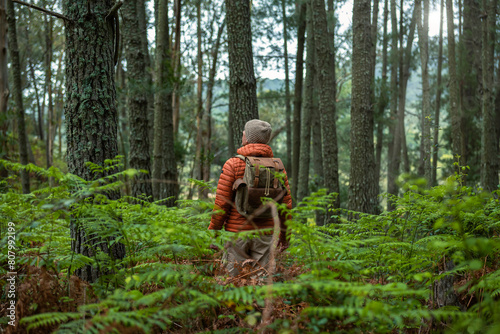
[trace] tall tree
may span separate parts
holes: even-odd
[[[182,10],[181,0],[174,0],[175,31],[174,29],[175,40],[173,50],[173,63],[174,73],[173,96],[173,113],[174,135],[178,134],[180,119],[180,64],[181,54],[180,50],[181,40],[181,18]]]
[[[286,0],[281,0],[282,15],[283,25],[283,36],[285,75],[285,107],[286,129],[286,145],[287,149],[286,158],[286,164],[287,162],[286,170],[291,171],[292,153],[292,136],[291,113],[290,95],[289,78],[289,68],[288,45],[287,16],[286,13]]]
[[[323,0],[312,0],[313,28],[315,32],[314,34],[316,54],[316,63],[319,87],[319,108],[321,115],[321,120],[323,160],[323,164],[324,182],[328,192],[339,193],[338,158],[337,136],[336,129],[336,88],[335,61],[334,41],[328,32],[327,18],[326,13],[325,4]],[[335,222],[331,214],[325,216],[325,224]],[[338,195],[332,204],[334,208],[338,208],[340,201]]]
[[[295,182],[297,182],[297,202],[301,201],[308,194],[309,178],[310,153],[311,143],[311,120],[313,112],[314,83],[316,75],[315,48],[314,32],[312,18],[311,2],[307,2],[306,26],[307,36],[307,43],[305,88],[304,99],[304,103],[302,104],[301,119],[300,148],[300,158],[298,178]]]
[[[382,77],[380,87],[380,94],[376,103],[375,124],[376,122],[376,139],[375,158],[376,170],[375,174],[377,180],[380,180],[380,175],[382,155],[384,131],[385,120],[384,113],[389,101],[388,97],[387,78],[388,56],[388,36],[387,31],[389,7],[388,0],[385,0],[384,5],[383,31],[382,52]]]
[[[498,173],[498,144],[496,139],[494,97],[493,91],[494,83],[494,60],[495,38],[497,4],[498,0],[482,0],[482,8],[486,16],[483,17],[482,32],[483,45],[482,50],[483,86],[483,98],[482,111],[483,119],[481,143],[482,141],[481,162],[481,186],[488,191],[492,191],[498,189],[499,180]]]
[[[9,94],[7,62],[7,29],[6,0],[0,0],[0,159],[5,159],[7,156],[7,132],[8,128],[7,115],[7,110]],[[7,177],[6,170],[0,166],[0,177]]]
[[[46,31],[45,35],[46,53],[46,65],[46,80],[47,100],[48,114],[47,127],[46,150],[46,162],[47,168],[53,165],[53,148],[55,133],[55,120],[53,99],[52,72],[51,65],[52,67],[53,48],[52,35],[53,25],[53,21],[52,17],[45,16],[45,27]],[[53,178],[48,179],[51,185],[54,181]]]
[[[454,19],[453,0],[446,0],[447,18],[447,28],[448,50],[449,83],[449,114],[451,118],[452,148],[452,152],[455,158],[458,156],[463,157],[465,150],[465,142],[462,133],[462,112],[459,102],[458,78],[457,74],[456,51]],[[458,161],[460,165],[464,162],[461,157]]]
[[[178,191],[177,178],[177,170],[174,147],[173,115],[172,104],[172,73],[170,63],[169,29],[168,14],[168,0],[159,0],[157,16],[156,49],[155,68],[156,78],[155,85],[156,89],[155,96],[155,128],[153,174],[154,179],[153,186],[153,191],[155,198],[162,199],[169,199],[165,202],[167,206],[174,206]]]
[[[432,163],[431,185],[434,186],[437,184],[437,165],[438,161],[439,141],[439,129],[441,101],[442,87],[442,74],[443,52],[443,38],[444,4],[445,0],[441,0],[440,9],[439,37],[438,46],[438,56],[436,92],[436,100],[434,122],[432,153],[433,154]]]
[[[21,81],[21,68],[18,44],[17,39],[17,30],[14,6],[12,0],[7,0],[7,7],[8,37],[9,38],[8,47],[11,58],[11,65],[13,77],[13,96],[17,111],[18,140],[19,146],[20,160],[21,164],[26,165],[28,164],[28,146],[25,121]],[[27,171],[23,169],[21,172],[21,179],[22,191],[26,194],[30,192],[30,184],[29,175]]]
[[[295,77],[294,98],[293,121],[293,133],[292,172],[292,198],[297,199],[297,194],[300,160],[301,134],[301,117],[302,101],[303,79],[304,46],[305,44],[306,18],[306,3],[302,3],[302,1],[296,1],[296,12],[295,14],[298,21],[297,36],[297,49]]]
[[[368,213],[377,213],[378,209],[377,200],[377,193],[378,187],[375,172],[375,167],[373,133],[374,123],[372,99],[372,76],[367,76],[366,73],[372,73],[373,68],[372,61],[372,38],[370,20],[370,0],[354,0],[353,7],[353,45],[352,68],[352,92],[350,146],[351,153],[350,158],[349,203],[349,210]]]
[[[429,68],[428,64],[429,60],[429,45],[428,41],[429,27],[429,0],[418,0],[416,4],[417,14],[417,21],[419,41],[420,56],[421,60],[422,84],[422,110],[421,123],[422,131],[421,138],[420,161],[420,173],[424,175],[430,187],[431,183],[431,109],[429,77]],[[422,6],[424,10],[422,14]]]
[[[86,165],[86,161],[104,166],[105,160],[115,158],[118,152],[117,141],[117,111],[115,103],[114,59],[116,48],[115,22],[117,14],[110,11],[114,5],[112,0],[98,0],[90,2],[83,0],[65,0],[63,4],[63,13],[71,20],[66,22],[65,36],[66,40],[66,101],[65,108],[67,143],[68,171],[87,180],[92,180],[97,176]],[[92,258],[98,248],[116,259],[124,257],[126,251],[122,243],[116,243],[110,247],[96,236],[88,235],[81,225],[73,222],[71,226],[72,250]],[[98,267],[86,266],[77,270],[77,274],[84,280],[95,281],[102,273]],[[113,192],[107,195],[111,198],[117,198],[120,194]]]
[[[259,118],[256,91],[256,81],[254,72],[252,42],[250,2],[246,0],[226,0],[226,13],[228,41],[229,71],[229,154],[234,155],[241,142],[241,138],[246,122],[250,120]]]
[[[139,21],[139,6],[143,5],[142,1],[126,1],[122,9],[123,23],[123,29],[125,45],[125,55],[127,62],[127,105],[130,130],[129,142],[130,148],[130,168],[148,172],[146,173],[141,173],[134,178],[132,185],[132,196],[138,197],[143,195],[148,197],[153,196],[151,180],[151,168],[148,115],[148,100],[147,102],[148,89],[145,62],[146,57],[142,43]]]

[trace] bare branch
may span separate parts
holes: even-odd
[[[49,15],[54,16],[58,18],[62,19],[66,21],[72,21],[71,19],[61,14],[42,8],[23,1],[17,0],[11,0],[15,3],[16,3],[35,9]]]

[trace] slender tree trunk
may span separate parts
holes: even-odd
[[[380,89],[380,95],[376,105],[376,110],[375,119],[377,128],[376,133],[376,148],[375,159],[376,179],[380,180],[381,162],[382,157],[384,125],[386,121],[384,116],[384,112],[389,102],[387,94],[387,75],[388,57],[387,53],[388,47],[388,37],[387,33],[388,17],[389,10],[388,5],[388,0],[385,0],[384,7],[384,16],[382,56],[382,77]],[[376,182],[379,188],[378,193],[380,193],[380,181]]]
[[[33,90],[34,88],[37,110],[37,126],[36,126],[39,138],[43,141],[44,139],[43,123],[44,115],[43,111],[45,107],[40,104],[39,88],[38,90],[37,79],[35,73],[34,66],[31,58],[29,58],[28,61],[29,73],[31,77],[31,80],[33,84]],[[31,55],[31,51],[29,46],[29,42],[28,40],[27,53]],[[27,36],[29,31],[26,31]]]
[[[142,52],[144,56],[144,64],[145,70],[144,74],[145,78],[145,93],[147,101],[147,111],[148,129],[154,129],[154,94],[152,72],[152,66],[151,57],[149,52],[148,29],[148,17],[146,13],[146,0],[138,0],[137,7],[137,16]],[[149,156],[152,157],[153,155],[154,131],[148,131],[149,149]]]
[[[396,6],[396,0],[390,0],[391,14],[391,40],[392,44],[391,49],[391,75],[390,92],[391,90],[389,136],[388,155],[387,186],[387,193],[396,196],[398,195],[398,188],[396,184],[396,179],[399,173],[399,169],[396,164],[396,159],[399,159],[399,154],[394,151],[395,142],[401,139],[396,135],[398,112],[398,66],[399,60],[398,53],[400,52],[398,49],[398,32]],[[388,200],[387,205],[387,211],[394,209],[392,201]]]
[[[114,2],[110,0],[96,0],[91,3],[83,0],[65,0],[63,4],[63,13],[73,21],[66,22],[65,36],[66,40],[66,92],[67,100],[65,106],[68,171],[86,180],[91,180],[104,175],[96,175],[87,167],[86,161],[105,166],[105,160],[115,158],[118,152],[117,145],[117,111],[115,103],[114,58],[115,54],[115,17],[106,17]],[[114,259],[124,258],[125,246],[118,242],[111,246],[96,236],[96,230],[90,231],[86,230],[76,221],[71,222],[72,251],[94,258],[97,247]],[[87,281],[94,281],[104,272],[98,267],[85,266],[76,270],[77,275]],[[111,192],[106,195],[113,200],[119,197],[119,192]]]
[[[453,0],[446,0],[447,15],[448,45],[448,56],[449,78],[449,112],[451,119],[452,147],[452,152],[456,161],[462,166],[463,159],[457,157],[462,157],[465,151],[464,146],[464,139],[462,133],[462,117],[461,106],[459,105],[458,84],[457,70],[455,46],[454,19],[453,8]],[[458,172],[458,166],[454,169]]]
[[[311,2],[307,3],[306,17],[307,43],[306,48],[307,52],[306,57],[306,73],[305,84],[304,103],[302,104],[301,119],[300,150],[300,160],[298,177],[297,181],[297,202],[302,201],[304,197],[308,195],[309,191],[309,173],[311,142],[311,120],[313,112],[313,106],[314,84],[316,73],[315,50],[315,40],[314,35],[315,31],[313,28]]]
[[[286,14],[286,0],[281,0],[282,9],[283,29],[284,50],[285,80],[285,107],[286,129],[286,145],[287,149],[286,160],[286,165],[285,169],[288,171],[293,171],[291,170],[296,167],[291,168],[292,156],[292,136],[291,113],[290,95],[289,78],[289,70],[288,47],[287,17]]]
[[[216,40],[211,52],[212,59],[212,63],[209,71],[209,75],[207,85],[206,108],[205,106],[207,117],[207,137],[205,143],[205,148],[206,156],[209,158],[204,165],[204,181],[207,182],[210,180],[210,168],[212,160],[212,114],[213,92],[217,70],[218,59],[222,36],[225,28],[226,21],[224,19],[218,29],[217,34]],[[205,196],[209,195],[205,191]]]
[[[482,28],[483,44],[482,57],[483,79],[483,102],[482,109],[483,119],[482,130],[481,181],[481,185],[485,190],[490,191],[497,190],[499,182],[498,173],[498,151],[496,137],[494,99],[493,89],[494,83],[494,56],[497,0],[482,0],[483,13],[487,13],[485,18],[483,18]]]
[[[6,4],[6,0],[0,0],[0,116],[3,120],[0,124],[0,159],[8,159],[7,132],[8,128],[7,115],[7,110],[9,94],[8,80],[7,39],[7,27]],[[0,181],[8,176],[8,171],[2,166],[0,166]],[[6,191],[6,187],[0,187],[0,192]]]
[[[168,206],[174,206],[178,192],[177,175],[177,169],[175,157],[174,144],[172,97],[172,73],[170,63],[169,27],[168,20],[168,0],[159,0],[158,9],[157,38],[155,66],[156,80],[155,107],[155,127],[154,158],[153,175],[156,183],[158,188],[155,197],[159,199],[169,199],[164,203]]]
[[[429,0],[422,0],[418,0],[416,4],[418,10],[417,17],[420,53],[422,76],[422,131],[421,140],[422,142],[420,156],[421,163],[423,167],[423,174],[428,182],[428,186],[430,186],[432,181],[431,178],[431,104],[430,97],[429,74],[429,68],[428,64],[429,58],[428,33],[429,29]],[[422,20],[422,1],[424,10],[423,13],[423,23]]]
[[[125,55],[127,62],[127,98],[128,114],[130,130],[129,142],[130,148],[130,168],[146,171],[147,174],[141,172],[134,179],[132,183],[132,196],[136,197],[145,196],[149,198],[153,195],[151,181],[151,167],[149,135],[148,108],[148,104],[147,97],[148,93],[147,84],[148,79],[146,75],[147,71],[145,64],[146,55],[143,53],[144,49],[142,42],[138,15],[141,11],[137,8],[144,4],[140,1],[126,1],[122,9],[123,23],[123,31],[125,43]]]
[[[11,60],[11,65],[13,76],[13,96],[16,108],[18,133],[18,137],[20,157],[20,163],[24,165],[28,165],[28,145],[27,140],[23,101],[22,94],[20,61],[18,44],[17,39],[17,32],[14,6],[12,0],[7,0],[7,7],[8,37],[9,39],[8,44]],[[30,192],[30,184],[29,175],[27,171],[23,169],[21,172],[21,182],[23,194],[26,194]]]
[[[434,120],[433,145],[432,173],[431,176],[431,185],[433,186],[437,185],[437,166],[438,162],[439,140],[439,133],[440,111],[441,105],[442,83],[442,74],[443,52],[443,32],[444,10],[444,4],[445,0],[441,0],[440,11],[440,21],[439,34],[437,75],[436,102],[436,106]]]
[[[306,4],[304,3],[300,4],[296,2],[296,14],[298,22],[297,39],[297,53],[295,77],[294,104],[293,119],[293,149],[292,160],[293,158],[292,169],[292,198],[298,199],[297,194],[300,163],[301,141],[301,117],[302,101],[303,79],[303,65],[304,61],[303,59],[305,39],[306,21]]]
[[[179,93],[180,85],[180,60],[181,56],[180,52],[181,32],[181,0],[174,0],[175,29],[174,33],[175,35],[175,39],[173,51],[174,71],[174,78],[173,101],[172,99],[173,107],[173,113],[174,135],[176,136],[179,130],[180,116],[180,91]]]
[[[229,154],[234,155],[241,142],[242,135],[246,122],[250,120],[259,118],[256,91],[256,84],[253,61],[250,2],[246,0],[226,0],[226,12],[227,24],[230,83],[229,92]]]
[[[53,165],[53,148],[55,133],[54,108],[53,100],[52,77],[52,69],[51,69],[53,53],[52,46],[52,39],[53,21],[52,17],[45,16],[46,24],[46,86],[48,98],[47,101],[48,112],[46,144],[46,160],[47,169]],[[54,179],[50,177],[49,183],[52,187],[54,184]]]
[[[323,0],[313,0],[312,4],[313,22],[316,56],[316,63],[319,86],[319,108],[321,115],[321,126],[323,141],[323,169],[325,185],[329,193],[339,193],[338,160],[338,154],[336,128],[336,104],[335,100],[336,94],[335,57],[334,46],[334,42],[328,32],[325,4]],[[330,213],[326,213],[325,224],[329,224],[335,221]],[[332,204],[333,208],[338,208],[340,203],[338,195]]]
[[[367,76],[366,73],[374,73],[372,38],[370,19],[370,0],[354,0],[353,7],[353,45],[352,68],[352,103],[351,107],[350,158],[349,200],[348,209],[354,211],[374,214],[378,212],[377,190],[378,190],[375,172],[375,166],[373,138],[373,122],[372,87],[373,75]]]

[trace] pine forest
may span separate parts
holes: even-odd
[[[443,333],[500,334],[500,0],[0,0],[0,333]]]

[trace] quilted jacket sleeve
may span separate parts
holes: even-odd
[[[230,159],[224,164],[222,172],[219,179],[217,188],[215,201],[214,212],[220,211],[222,210],[223,212],[216,213],[212,216],[210,224],[208,229],[213,230],[220,230],[224,225],[229,215],[232,206],[233,196],[233,192],[232,187],[235,180],[235,172],[232,159]]]
[[[280,237],[281,242],[285,244],[287,243],[287,228],[285,224],[285,221],[291,219],[291,216],[286,214],[280,213],[280,226],[281,230]],[[287,205],[287,209],[290,210],[292,207],[292,200],[291,193],[289,185],[288,178],[285,170],[285,186],[287,190],[287,194],[285,196],[283,200],[283,203]]]

